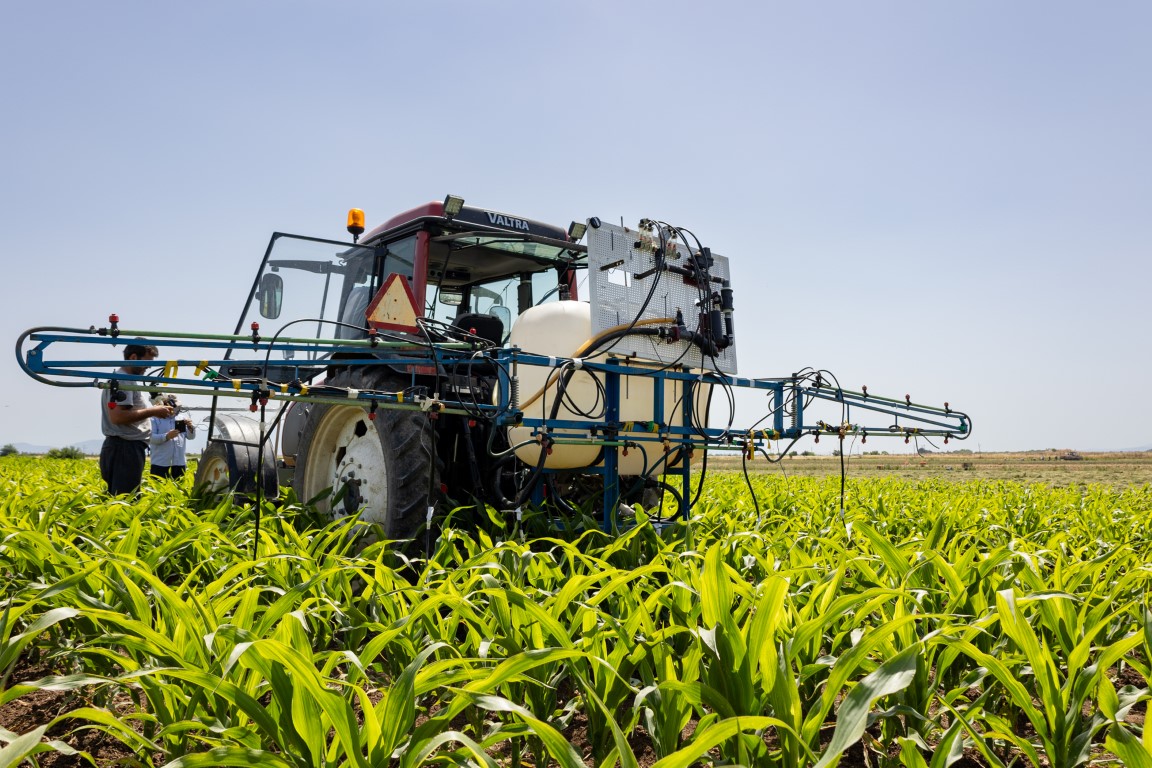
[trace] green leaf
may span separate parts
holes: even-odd
[[[550,757],[556,760],[562,768],[587,768],[582,758],[562,734],[551,726],[537,718],[524,708],[500,697],[488,695],[479,695],[474,698],[475,703],[484,709],[513,713],[529,726],[537,738],[544,743]]]
[[[424,765],[427,758],[437,751],[445,744],[456,743],[463,745],[469,757],[487,768],[499,768],[499,764],[478,744],[466,735],[457,731],[444,731],[423,741],[420,745],[414,745],[406,750],[400,764],[400,768],[413,768]]]
[[[1125,728],[1118,724],[1114,724],[1109,728],[1105,743],[1106,748],[1118,756],[1125,768],[1152,768],[1152,755],[1141,741]]]
[[[687,745],[653,764],[652,768],[689,768],[695,764],[698,759],[712,748],[741,733],[775,728],[797,735],[786,723],[775,718],[766,716],[742,716],[725,719],[711,723],[695,732]],[[810,760],[816,757],[807,749]]]
[[[13,768],[31,755],[51,748],[41,741],[48,728],[46,724],[35,729],[17,737],[0,749],[0,768]]]
[[[169,762],[162,768],[207,768],[211,766],[246,766],[250,768],[292,768],[292,764],[276,754],[266,751],[226,746],[215,748],[206,752],[185,755]]]
[[[815,768],[823,768],[833,764],[846,749],[860,739],[866,727],[868,715],[874,702],[878,699],[901,691],[911,683],[916,673],[917,657],[922,647],[918,644],[910,647],[888,660],[854,686],[838,709],[835,728],[831,739]]]
[[[898,742],[901,748],[900,757],[901,764],[907,768],[929,768],[928,764],[920,753],[918,744],[914,740],[909,738],[899,737]]]
[[[388,690],[386,704],[381,714],[381,732],[386,756],[390,756],[412,729],[416,715],[415,680],[418,672],[428,658],[440,648],[446,647],[446,643],[435,643],[424,650],[407,666],[399,677]]]

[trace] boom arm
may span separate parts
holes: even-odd
[[[477,341],[420,343],[373,333],[367,340],[260,337],[258,326],[250,336],[175,333],[94,328],[35,328],[22,334],[16,348],[18,363],[31,378],[55,386],[86,386],[149,390],[164,387],[173,392],[289,402],[359,402],[370,408],[423,406],[435,400],[435,408],[458,413],[481,413],[500,424],[520,424],[541,429],[576,428],[607,436],[622,427],[606,418],[593,424],[555,419],[527,419],[510,393],[514,390],[512,371],[518,363],[561,369],[574,366],[610,377],[631,376],[674,382],[686,389],[701,385],[762,389],[772,394],[772,408],[756,425],[769,421],[771,426],[732,430],[709,428],[689,421],[683,426],[661,425],[662,402],[653,410],[654,442],[669,438],[706,447],[730,446],[745,441],[796,439],[806,435],[923,436],[966,439],[972,430],[970,417],[946,404],[941,408],[912,402],[907,395],[903,401],[830,386],[821,372],[800,373],[784,378],[745,379],[720,372],[693,372],[681,366],[652,370],[615,357],[603,362],[531,355],[514,348],[486,348]],[[407,402],[390,392],[362,391],[332,393],[322,386],[309,384],[328,362],[350,367],[379,365],[384,352],[390,365],[446,368],[456,365],[476,366],[482,360],[499,372],[500,394],[492,404],[458,400],[413,391]],[[150,344],[196,354],[168,360],[160,373],[137,378],[123,373],[110,348],[122,342],[121,336],[131,336],[133,343]],[[840,404],[844,414],[839,424],[807,417],[810,405],[816,400]],[[60,346],[78,344],[93,348],[93,358],[49,360],[48,352]],[[271,363],[272,352],[285,353],[286,360]],[[853,411],[870,420],[854,422]],[[180,375],[181,369],[194,371],[192,376]],[[24,351],[26,341],[37,343]]]

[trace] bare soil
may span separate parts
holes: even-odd
[[[868,454],[873,448],[871,442],[863,446],[846,444],[844,467],[848,478],[894,477],[908,480],[943,479],[958,481],[975,480],[1002,480],[1026,483],[1043,483],[1058,487],[1098,484],[1119,488],[1141,486],[1152,482],[1152,452],[1089,453],[1060,449],[1012,453],[968,453],[966,447],[942,452],[917,453],[912,446],[889,442],[877,445],[876,450],[887,450],[889,454]],[[789,455],[779,463],[770,463],[759,457],[746,464],[748,471],[802,477],[840,476],[841,457],[830,455]],[[709,455],[709,468],[724,471],[741,471],[743,464],[738,456]],[[829,450],[822,441],[820,448]]]

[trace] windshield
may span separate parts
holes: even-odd
[[[359,338],[363,336],[364,310],[377,287],[377,260],[384,260],[385,272],[401,272],[411,278],[414,244],[405,240],[388,246],[363,246],[278,233],[272,237],[262,274],[258,278],[258,289],[237,326],[236,334],[247,330],[252,322],[260,323],[262,336],[269,338],[275,335],[292,338]],[[274,281],[282,286],[275,316],[268,309],[273,305],[263,293],[270,290],[267,275],[275,275]]]
[[[427,285],[425,310],[426,316],[445,322],[451,322],[458,316],[473,313],[494,315],[502,321],[505,339],[519,315],[534,305],[568,297],[566,289],[571,272],[586,267],[586,258],[569,244],[557,241],[537,242],[512,234],[504,235],[474,232],[461,232],[434,236],[429,243]]]
[[[547,269],[542,271],[513,276],[484,283],[477,283],[464,286],[444,286],[437,289],[430,287],[427,305],[428,316],[450,324],[456,316],[473,313],[494,315],[500,319],[504,328],[503,340],[507,339],[512,327],[521,313],[521,299],[526,303],[526,307],[559,300],[561,296],[561,272],[555,269]]]
[[[419,235],[413,232],[386,243],[365,245],[276,233],[271,240],[253,296],[234,333],[247,333],[252,322],[259,322],[263,337],[365,339],[366,310],[387,276],[397,272],[409,280],[416,298],[424,296],[423,316],[449,323],[465,313],[489,314],[500,318],[505,339],[520,314],[534,305],[566,298],[570,274],[587,266],[584,256],[566,247],[476,233],[434,236],[426,241],[428,250],[418,259]],[[426,263],[424,281],[414,278],[415,263]],[[323,356],[319,353],[310,353],[310,360]],[[285,358],[294,356],[286,349]]]

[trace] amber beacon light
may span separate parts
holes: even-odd
[[[353,237],[354,242],[358,242],[359,237],[364,231],[364,213],[362,209],[353,208],[348,211],[347,222],[347,230]]]

